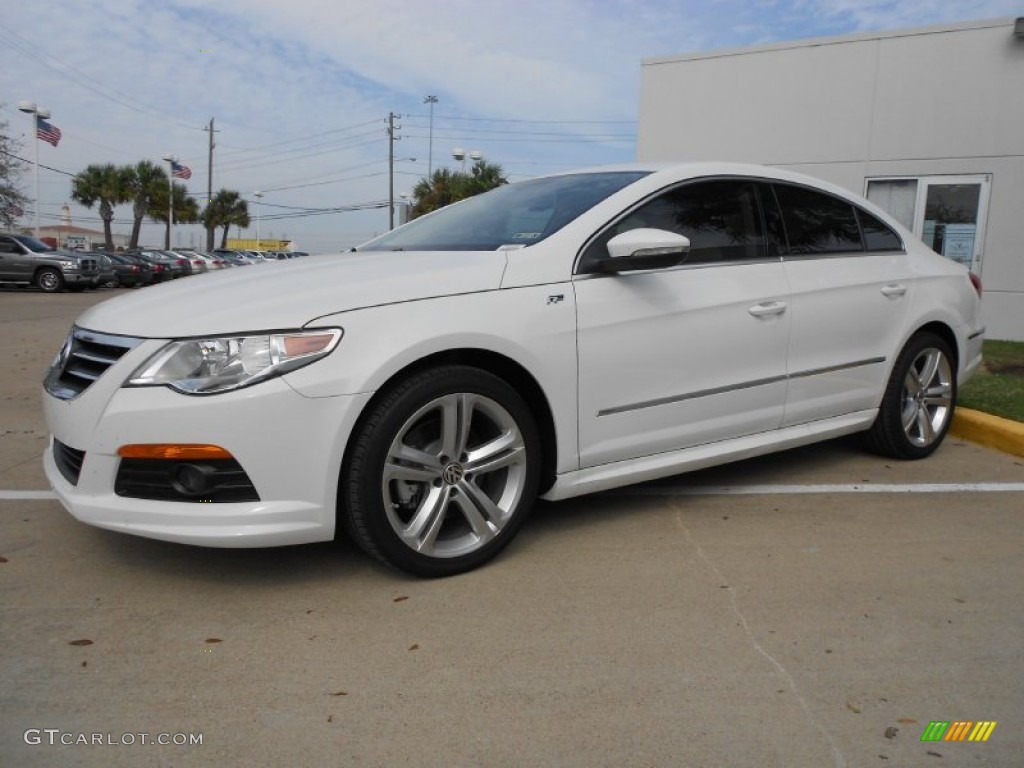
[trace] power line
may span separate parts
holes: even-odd
[[[38,44],[23,37],[9,28],[0,27],[0,38],[21,54],[34,59],[44,66],[67,79],[107,100],[114,102],[135,112],[177,123],[178,125],[196,130],[196,126],[185,123],[148,105],[142,104],[143,108],[104,90],[107,86],[55,57],[40,50]]]
[[[39,167],[62,174],[73,177],[78,174],[68,172],[60,169],[55,168],[39,163]],[[5,150],[0,149],[0,152],[8,156],[16,159],[27,164],[32,165],[32,161],[26,159]]]

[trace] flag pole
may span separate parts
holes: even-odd
[[[175,157],[172,155],[166,155],[163,159],[169,163],[168,184],[169,202],[165,249],[170,251],[171,247],[171,236],[173,224],[173,178]]]
[[[34,212],[34,231],[36,238],[41,237],[39,203],[40,199],[39,184],[39,127],[38,122],[40,118],[50,118],[49,110],[38,106],[35,102],[21,101],[18,106],[19,110],[29,115],[32,122],[32,132],[34,143],[34,189],[35,195]]]

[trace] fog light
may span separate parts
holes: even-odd
[[[176,466],[172,473],[171,484],[174,489],[183,495],[195,497],[208,494],[213,487],[213,477],[216,472],[216,468],[206,465],[183,463]]]

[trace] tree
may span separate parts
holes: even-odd
[[[13,227],[15,223],[23,214],[28,199],[19,189],[19,177],[26,171],[26,165],[16,157],[21,149],[20,142],[8,135],[8,124],[6,120],[0,120],[0,220],[4,227]]]
[[[218,227],[224,227],[220,248],[226,247],[228,231],[231,225],[248,228],[250,221],[246,200],[242,199],[237,191],[221,189],[216,194],[209,202],[202,214],[202,221],[210,233]]]
[[[134,219],[132,231],[128,247],[137,249],[143,220],[153,208],[153,199],[162,194],[166,210],[168,178],[166,171],[161,167],[147,160],[142,160],[134,166],[125,167],[125,172],[129,175],[132,192],[133,214]],[[160,221],[167,220],[165,215]]]
[[[419,181],[413,191],[414,202],[412,212],[414,218],[463,199],[473,196],[508,183],[500,165],[489,163],[481,159],[476,161],[469,172],[453,172],[447,169],[437,169],[430,178],[424,178]]]
[[[174,182],[172,187],[174,223],[190,224],[198,222],[200,218],[199,208],[195,199],[189,195],[186,185],[179,182]],[[146,214],[153,220],[165,224],[165,247],[170,249],[170,223],[168,219],[169,208],[168,201],[168,186],[164,174],[165,184],[158,190],[154,189],[154,193],[150,199],[150,206]]]
[[[103,222],[106,248],[110,251],[114,249],[111,230],[111,224],[114,217],[114,206],[132,199],[131,178],[126,169],[117,167],[112,164],[91,165],[72,178],[72,199],[89,209],[99,202],[99,213]]]

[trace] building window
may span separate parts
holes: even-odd
[[[991,179],[989,175],[980,174],[967,176],[934,176],[892,179],[868,179],[866,183],[866,197],[892,215],[937,253],[979,271],[983,253],[985,225]]]

